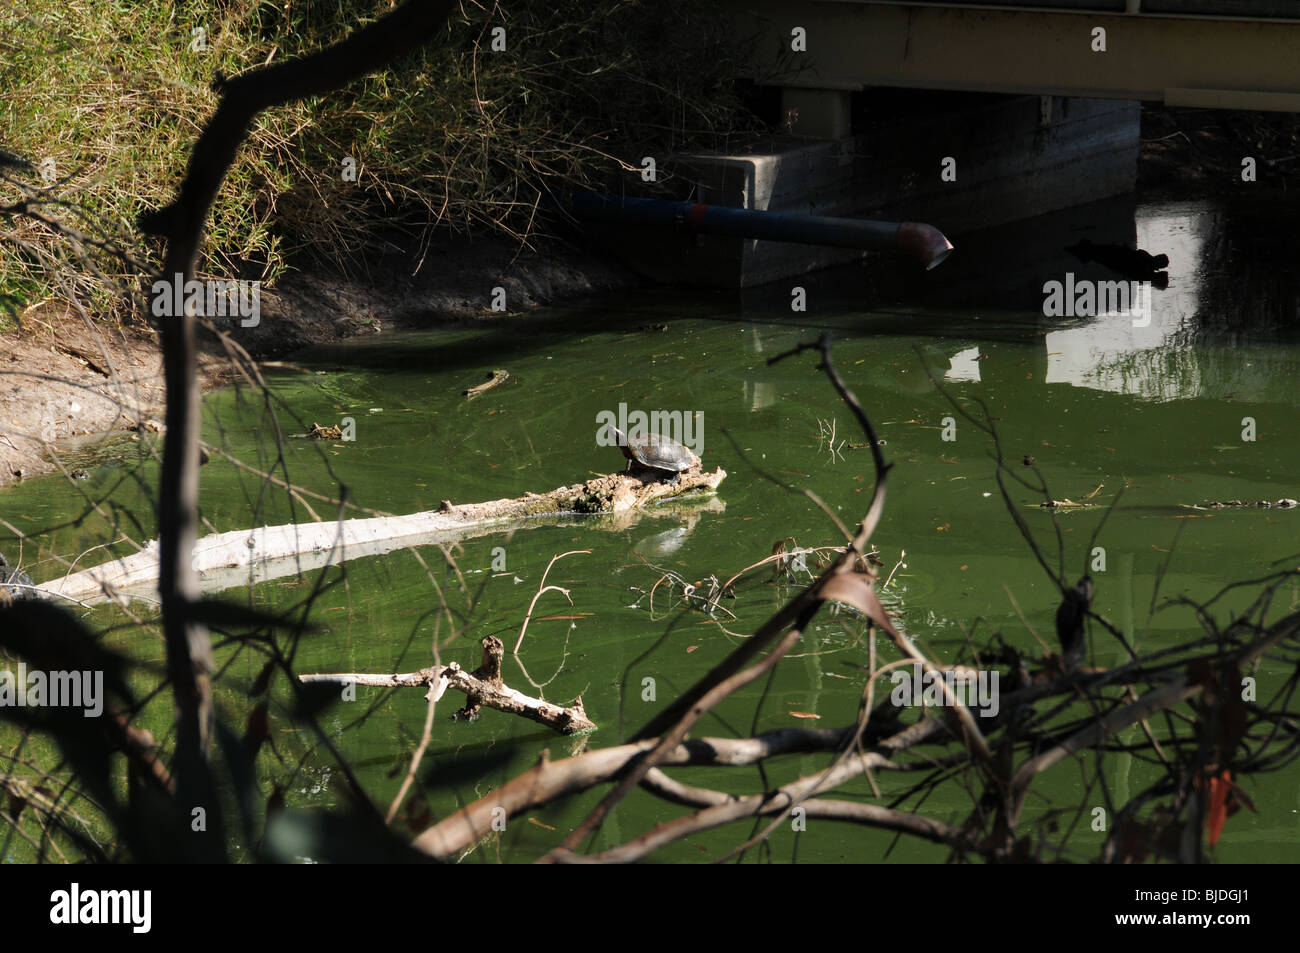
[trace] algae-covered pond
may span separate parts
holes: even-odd
[[[353,418],[355,440],[319,443],[289,439],[282,478],[331,496],[342,482],[356,504],[397,514],[543,491],[622,468],[618,450],[596,445],[597,414],[620,407],[687,412],[702,429],[702,460],[729,473],[715,498],[663,506],[630,518],[543,519],[465,543],[454,555],[464,586],[434,549],[373,557],[328,570],[308,615],[319,628],[300,643],[298,671],[400,672],[430,664],[430,639],[449,635],[438,588],[462,633],[443,656],[474,668],[482,636],[499,635],[511,647],[547,563],[559,552],[591,550],[556,563],[547,581],[570,591],[542,596],[518,660],[506,656],[506,681],[564,704],[579,694],[599,728],[589,743],[605,747],[627,737],[761,623],[794,590],[764,573],[747,579],[714,616],[680,605],[680,589],[649,592],[666,571],[692,583],[729,577],[789,537],[805,548],[842,541],[818,507],[769,478],[812,490],[849,526],[863,515],[874,477],[865,439],[808,354],[769,367],[768,359],[831,328],[838,368],[874,420],[893,468],[885,517],[873,540],[890,580],[882,594],[904,630],[939,659],[952,660],[997,632],[1027,653],[1042,653],[1031,629],[1053,647],[1058,594],[1018,534],[995,485],[991,441],[954,413],[925,370],[973,412],[981,399],[995,419],[1008,459],[1031,457],[1054,499],[1096,504],[1058,512],[1068,577],[1093,573],[1097,608],[1141,650],[1174,644],[1201,631],[1187,608],[1151,609],[1181,595],[1204,599],[1226,583],[1300,565],[1300,510],[1188,507],[1210,501],[1300,497],[1300,348],[1290,254],[1270,261],[1236,240],[1262,210],[1171,202],[1142,205],[1128,221],[1138,245],[1170,254],[1169,288],[1155,293],[1151,326],[1137,329],[1128,316],[1046,319],[1037,306],[1042,281],[1087,267],[1043,250],[1034,228],[1083,233],[1094,210],[978,240],[933,274],[899,280],[859,266],[804,280],[809,310],[791,313],[788,285],[735,295],[647,290],[504,319],[483,329],[385,334],[295,356],[295,366],[266,371],[273,403],[288,433]],[[749,686],[707,719],[694,734],[738,734],[809,723],[835,728],[855,719],[867,656],[862,624],[848,612],[824,612],[772,681]],[[141,541],[156,535],[147,494],[157,470],[122,441],[87,459],[88,480],[38,479],[0,492],[0,514],[53,551],[76,555],[124,532]],[[535,762],[544,747],[559,758],[575,743],[491,710],[472,723],[451,721],[444,701],[413,801],[439,818]],[[421,731],[426,707],[421,691],[365,689],[324,716],[326,726],[379,804],[388,804]],[[1293,765],[1249,788],[1258,812],[1234,815],[1213,855],[1221,861],[1293,861],[1300,841],[1300,774]],[[302,507],[219,456],[202,469],[202,517],[217,531],[307,518]],[[772,838],[773,859],[809,861],[942,861],[944,848],[828,823]],[[206,396],[204,439],[263,471],[275,464],[267,402],[246,386]],[[467,859],[529,861],[553,846],[597,801],[596,792],[512,823],[505,836]],[[284,783],[291,806],[336,805],[342,796],[330,757],[318,749],[292,777],[272,753],[263,754],[267,778]],[[756,771],[693,770],[691,783],[755,791],[815,769],[820,758],[798,755]],[[617,844],[680,810],[637,793],[607,823],[597,843]],[[314,595],[314,578],[261,583],[248,596],[256,606],[287,610]],[[658,860],[716,859],[741,837],[715,830],[656,854]],[[218,692],[235,701],[261,668],[257,659],[218,647],[225,668]],[[1031,491],[1013,487],[1012,500],[1055,562],[1052,518]],[[1079,771],[1066,768],[1045,779],[1035,811],[1079,803]],[[1118,755],[1111,793],[1120,803],[1155,776],[1138,758]],[[970,797],[956,785],[925,803],[932,816],[960,824]],[[1126,657],[1116,641],[1094,628],[1089,639],[1091,664],[1111,665]],[[272,710],[272,741],[289,753],[309,743]],[[508,382],[471,401],[461,394],[495,368],[509,369]],[[1081,823],[1068,843],[1081,859],[1095,856],[1100,835]],[[132,651],[160,660],[161,641],[133,632]],[[1263,698],[1285,667],[1265,659],[1258,672]],[[905,790],[910,778],[876,777],[884,796]],[[56,572],[28,550],[27,569],[40,580]],[[1120,490],[1123,496],[1092,546],[1092,533]],[[870,796],[870,784],[860,779],[843,796]],[[95,622],[117,622],[117,609],[95,609]],[[646,678],[654,680],[658,702],[644,701]]]

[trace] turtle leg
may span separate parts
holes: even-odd
[[[680,483],[680,471],[672,471],[668,477],[666,477],[665,481],[668,485],[675,486]]]

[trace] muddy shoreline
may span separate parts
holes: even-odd
[[[347,277],[310,264],[293,271],[273,288],[262,288],[260,322],[252,329],[231,321],[232,338],[258,360],[281,359],[307,347],[365,335],[424,328],[475,325],[581,297],[635,286],[639,279],[616,264],[558,242],[543,252],[524,250],[506,239],[440,240],[417,257],[396,254],[366,264],[365,273]],[[103,327],[59,303],[47,302],[22,314],[23,328],[0,334],[0,486],[59,470],[45,444],[59,451],[120,432],[155,427],[163,415],[164,393],[158,335],[151,327]],[[229,368],[220,344],[207,332],[200,341],[200,375],[205,391],[229,381]],[[505,313],[491,310],[495,288],[504,289]]]

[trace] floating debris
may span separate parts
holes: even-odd
[[[342,431],[340,427],[336,425],[332,425],[327,427],[323,427],[317,423],[313,422],[311,429],[306,435],[309,439],[328,440],[334,441],[342,439]]]
[[[497,369],[490,372],[488,380],[481,384],[469,388],[462,392],[463,396],[473,398],[502,383],[508,379],[508,372],[502,369]]]

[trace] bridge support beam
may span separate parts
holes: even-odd
[[[772,85],[851,89],[874,86],[1150,101],[1211,108],[1300,111],[1300,71],[1297,67],[1300,22],[1232,20],[1203,17],[1153,16],[1118,13],[997,9],[857,0],[723,0],[737,37],[755,37],[753,73]],[[804,30],[806,50],[790,53],[791,30]],[[796,69],[783,76],[774,72],[792,64]],[[1104,49],[1099,48],[1097,30],[1104,31]],[[784,62],[774,54],[784,50]]]

